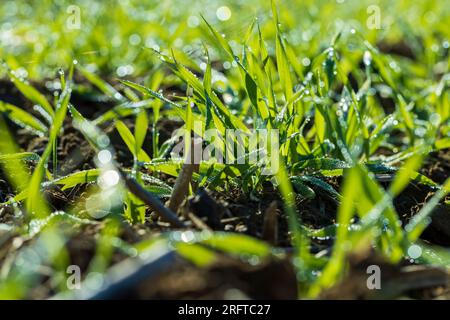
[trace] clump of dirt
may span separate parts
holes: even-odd
[[[0,203],[6,202],[8,199],[12,194],[13,190],[11,190],[10,186],[7,181],[7,179],[3,173],[1,167],[0,169]]]
[[[413,181],[394,199],[394,206],[399,215],[399,216],[405,226],[410,221],[412,217],[416,215],[436,192],[436,190],[430,186]],[[450,246],[450,207],[442,201],[434,209],[431,215],[431,223],[424,231],[421,236],[421,238],[437,245]],[[386,182],[382,184],[387,188],[389,183]]]
[[[288,259],[271,259],[255,266],[219,255],[218,260],[207,268],[199,268],[185,261],[180,261],[157,277],[144,281],[136,287],[123,290],[121,294],[124,298],[139,299],[254,299],[297,299],[296,272]]]
[[[435,182],[441,184],[445,182],[450,176],[450,147],[449,149],[439,150],[441,151],[431,153],[426,161],[425,166],[421,169],[421,173],[433,180]]]
[[[29,110],[33,109],[32,108],[32,103],[23,96],[11,81],[0,79],[0,101],[4,101],[4,102],[12,104],[21,108],[25,108]]]
[[[417,298],[426,299],[449,296],[450,288],[450,274],[445,270],[429,266],[423,266],[413,265],[405,261],[396,265],[390,263],[384,258],[378,255],[373,251],[354,253],[348,257],[349,265],[349,269],[346,275],[338,284],[331,288],[324,291],[321,295],[321,299],[338,299],[342,300],[359,299],[393,299],[401,297],[408,298]]]
[[[408,58],[412,60],[416,60],[416,55],[413,50],[413,49],[410,44],[409,44],[404,40],[403,40],[396,42],[392,42],[382,41],[377,43],[377,47],[379,48],[382,53],[392,54]]]

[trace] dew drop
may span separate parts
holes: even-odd
[[[411,245],[408,249],[407,253],[410,258],[415,259],[419,258],[422,254],[422,250],[420,246],[416,245]]]
[[[224,21],[229,20],[231,16],[231,10],[226,6],[222,6],[218,8],[216,12],[216,15],[219,20]]]
[[[112,159],[112,155],[110,151],[106,150],[101,150],[98,154],[98,156],[97,156],[100,163],[103,165],[110,163]]]
[[[120,177],[117,171],[115,170],[109,170],[105,172],[99,177],[98,182],[101,188],[103,189],[107,189],[115,186],[119,183],[120,179]]]

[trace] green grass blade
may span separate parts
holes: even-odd
[[[128,128],[122,121],[118,120],[117,122],[116,120],[116,128],[120,135],[123,140],[132,154],[138,159],[138,161],[145,162],[149,162],[152,160],[151,159],[145,151],[140,148],[138,152],[136,154],[136,142],[135,138],[131,132]]]

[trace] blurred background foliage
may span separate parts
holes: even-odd
[[[5,0],[0,3],[0,55],[12,68],[24,68],[31,79],[53,77],[57,68],[68,67],[73,58],[107,78],[148,76],[150,71],[158,62],[154,54],[145,48],[161,50],[166,53],[173,50],[177,56],[185,58],[185,62],[203,56],[202,44],[205,40],[206,27],[199,15],[202,15],[231,41],[232,47],[238,47],[251,22],[256,17],[266,40],[272,40],[276,33],[271,17],[270,1],[203,1],[185,1],[181,0],[155,1],[112,0],[108,1],[69,1],[61,0],[24,1]],[[295,49],[295,53],[299,59],[311,59],[329,45],[334,36],[340,31],[346,37],[353,28],[374,45],[378,43],[394,44],[400,51],[402,43],[408,52],[418,56],[419,60],[426,61],[425,67],[432,68],[438,58],[448,47],[450,9],[445,0],[394,1],[384,0],[284,0],[279,2],[279,16],[286,39]],[[380,9],[380,29],[368,29],[367,22],[375,12],[374,5]],[[77,17],[78,12],[73,9],[74,4],[79,8],[80,27],[74,29],[69,26]],[[357,49],[358,41],[344,41],[349,50]],[[192,67],[198,68],[197,64],[190,63]],[[219,53],[212,51],[213,57]]]

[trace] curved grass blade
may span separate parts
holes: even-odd
[[[128,128],[122,121],[118,120],[117,122],[116,120],[116,128],[118,131],[121,137],[127,146],[130,151],[138,160],[138,161],[145,162],[149,162],[152,160],[151,159],[145,151],[140,148],[138,152],[136,152],[136,143],[135,138],[131,132]]]
[[[93,73],[89,71],[85,68],[79,65],[77,68],[89,82],[90,82],[106,95],[115,100],[121,102],[125,102],[126,98],[112,86]]]
[[[8,74],[11,80],[20,92],[28,99],[34,103],[40,106],[52,117],[54,116],[54,109],[45,97],[45,96],[32,86],[26,81],[16,76],[15,72],[11,70],[8,66],[6,66]]]
[[[0,101],[0,112],[1,112],[8,116],[8,118],[20,126],[29,130],[41,136],[47,133],[48,129],[41,121],[37,119],[29,113],[11,104]]]

